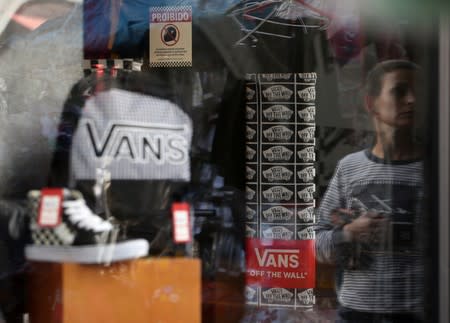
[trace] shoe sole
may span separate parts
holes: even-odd
[[[28,260],[46,262],[54,262],[61,263],[66,262],[70,263],[93,264],[108,263],[133,259],[143,257],[148,255],[149,247],[148,241],[143,239],[136,239],[113,244],[78,246],[59,246],[29,245],[25,247],[25,255]]]

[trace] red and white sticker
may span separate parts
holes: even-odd
[[[39,206],[38,219],[37,221],[39,226],[44,227],[56,227],[61,223],[62,219],[62,208],[63,194],[63,189],[46,188],[41,190],[41,197]]]
[[[294,288],[306,289],[315,287],[315,240],[277,240],[267,239],[267,240],[247,238],[246,242],[247,262],[246,260],[247,270],[246,277],[247,285],[258,285],[262,287],[271,287]]]
[[[191,234],[190,213],[190,205],[187,203],[174,203],[172,206],[172,211],[173,233],[173,238],[175,243],[186,243],[191,242],[191,238],[192,238]]]

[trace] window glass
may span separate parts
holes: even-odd
[[[435,278],[437,222],[436,152],[438,111],[438,20],[440,6],[415,2],[301,0],[153,1],[149,0],[59,1],[0,0],[0,244],[0,322],[76,320],[81,310],[97,320],[144,322],[151,314],[156,319],[216,322],[285,322],[296,321],[381,322],[426,322],[435,319],[438,303]]]

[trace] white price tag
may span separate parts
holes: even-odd
[[[63,194],[63,189],[41,189],[41,197],[39,209],[38,220],[38,224],[42,227],[55,227],[61,223],[62,204]]]
[[[173,238],[176,243],[187,243],[191,241],[191,236],[190,213],[190,207],[188,203],[174,203],[172,207],[173,234]]]

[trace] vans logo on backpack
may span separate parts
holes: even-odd
[[[159,165],[168,163],[176,165],[185,164],[188,160],[188,142],[184,134],[188,131],[184,125],[172,125],[143,123],[121,122],[112,122],[108,124],[103,134],[100,134],[93,120],[87,119],[82,121],[81,128],[86,130],[90,142],[97,158],[108,156],[118,159],[128,159],[137,163],[147,163],[152,162]]]

